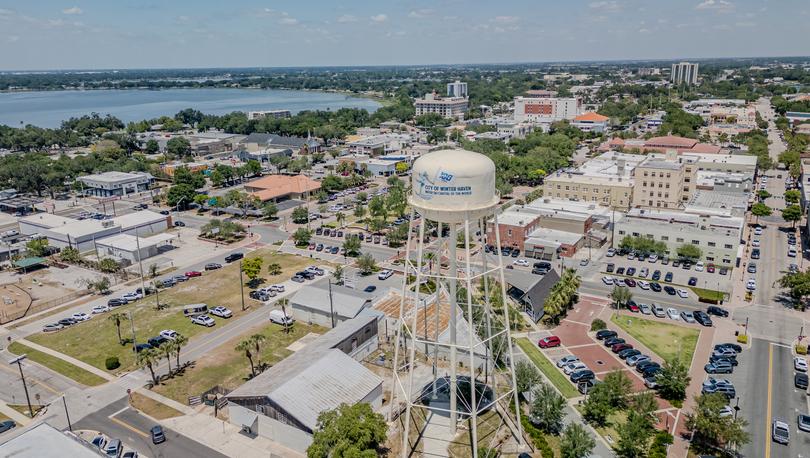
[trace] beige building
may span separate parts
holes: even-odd
[[[610,151],[595,158],[575,169],[561,170],[545,178],[543,188],[545,197],[554,199],[593,203],[618,209],[627,209],[631,206],[633,194],[633,169],[646,157],[639,155],[626,154]]]
[[[649,157],[634,169],[634,178],[633,205],[639,207],[672,208],[681,208],[691,195],[690,191],[693,187],[696,166],[679,158],[676,152],[672,151],[663,158]]]

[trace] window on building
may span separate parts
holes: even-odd
[[[626,233],[624,232],[626,231],[622,230],[617,231],[619,232],[619,235],[623,235]]]
[[[663,241],[668,241],[669,239],[669,237],[667,236],[662,236],[661,239]]]
[[[733,249],[733,245],[731,244],[724,244],[724,248],[727,249]]]
[[[646,171],[645,171],[643,176],[646,177],[648,176],[648,172]]]
[[[683,243],[684,241],[684,239],[682,238],[676,238],[676,242],[679,243]]]
[[[712,261],[712,263],[715,259],[715,258],[711,256],[708,256],[706,257],[707,261]]]
[[[640,235],[639,233],[635,232],[634,232],[631,234],[635,237],[639,237]]]
[[[570,186],[565,186],[565,190],[570,190]]]
[[[691,244],[692,243],[694,245],[700,245],[700,244],[699,240],[692,240]]]
[[[670,188],[670,184],[668,182],[665,186],[666,189],[669,189]]]
[[[507,235],[510,236],[512,236],[512,229],[508,229],[507,231]]]
[[[671,177],[671,173],[666,173],[666,177],[669,178]]]
[[[710,247],[715,247],[716,245],[716,243],[714,242],[709,242],[706,244]]]
[[[647,182],[645,180],[642,184],[643,187],[646,187],[647,186]]]

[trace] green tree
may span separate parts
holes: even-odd
[[[589,457],[596,443],[591,434],[579,423],[571,422],[565,429],[562,437],[560,441],[560,450],[562,458],[584,458]]]
[[[365,215],[366,210],[364,205],[360,203],[358,203],[355,208],[354,211],[354,216],[358,218],[363,218]]]
[[[359,270],[362,275],[368,275],[372,273],[377,269],[376,262],[370,254],[367,253],[362,255],[357,259],[356,263]]]
[[[269,275],[274,276],[281,275],[283,270],[282,271],[282,266],[278,263],[270,263],[267,270]]]
[[[342,228],[346,217],[344,213],[340,212],[337,212],[335,215],[336,221],[338,225],[338,226]]]
[[[190,204],[194,202],[195,197],[197,194],[195,189],[189,185],[185,184],[180,184],[171,187],[167,194],[167,204],[171,207],[176,207],[180,210],[186,210]]]
[[[631,410],[628,413],[627,421],[618,426],[619,439],[616,448],[617,456],[625,458],[640,458],[645,457],[649,440],[653,432],[648,420],[644,415]]]
[[[382,444],[386,441],[388,426],[383,416],[374,412],[369,403],[358,403],[353,405],[342,404],[335,409],[319,413],[316,429],[313,433],[313,440],[307,451],[308,458],[352,457],[363,458],[372,458],[382,455]]]
[[[292,213],[292,219],[294,223],[299,224],[306,224],[309,220],[309,216],[308,209],[304,206],[299,206],[294,209]]]
[[[720,415],[721,409],[726,406],[728,401],[724,395],[719,393],[710,393],[697,396],[695,410],[686,414],[686,428],[693,433],[693,446],[698,451],[714,451],[719,448],[738,447],[750,442],[750,436],[746,429],[748,422],[741,417],[725,416]]]
[[[272,202],[268,202],[263,205],[262,210],[263,217],[268,219],[272,219],[276,218],[279,210],[276,204]]]
[[[176,136],[170,139],[169,139],[166,145],[166,150],[168,154],[174,157],[183,157],[187,156],[191,154],[191,146],[189,141],[184,137]]]
[[[800,190],[792,189],[790,190],[785,191],[784,196],[785,201],[790,204],[797,204],[801,198],[801,194]]]
[[[617,369],[610,372],[606,375],[602,384],[607,393],[607,399],[613,409],[623,409],[627,407],[628,403],[628,396],[632,391],[632,382],[624,371]]]
[[[172,183],[175,185],[179,185],[184,184],[190,186],[194,189],[198,189],[205,186],[205,177],[199,172],[194,172],[184,166],[175,168]]]
[[[387,213],[386,208],[385,201],[382,196],[375,196],[369,201],[368,208],[369,212],[372,217],[380,219],[384,221],[387,219]]]
[[[552,387],[548,384],[541,382],[533,389],[533,399],[529,417],[531,422],[544,432],[556,435],[561,431],[565,414],[564,410],[566,405],[565,399]]]
[[[182,348],[188,343],[188,337],[178,333],[175,337],[174,342],[173,340],[174,345],[174,349],[176,361],[176,368],[180,369],[180,356]]]
[[[295,242],[296,246],[300,247],[308,245],[312,236],[312,231],[302,227],[297,229],[293,235],[293,239]]]
[[[240,341],[235,348],[236,351],[244,354],[247,359],[248,359],[251,371],[251,378],[256,376],[256,372],[255,368],[253,351],[255,348],[254,342],[249,338]]]
[[[791,222],[793,228],[795,228],[796,222],[800,221],[802,216],[802,211],[800,206],[796,205],[790,205],[781,211],[782,218],[786,221]]]
[[[759,217],[764,216],[770,216],[772,213],[772,209],[763,203],[759,202],[752,205],[751,211],[752,215],[756,216],[756,223],[758,223]]]
[[[679,257],[692,260],[694,261],[700,259],[702,256],[702,252],[700,248],[696,245],[686,243],[679,246],[676,251]]]
[[[118,272],[121,268],[120,264],[112,258],[102,258],[98,263],[98,267],[102,272],[109,273],[113,273]]]
[[[399,218],[403,217],[407,206],[407,201],[404,188],[400,185],[390,187],[388,193],[386,200],[386,207],[389,212],[394,212]]]
[[[530,392],[542,379],[542,378],[536,366],[532,362],[521,360],[515,364],[515,374],[518,393],[523,393]]]
[[[344,240],[343,248],[347,256],[356,256],[359,254],[361,247],[361,242],[358,235],[353,235]]]
[[[146,142],[144,150],[147,154],[154,154],[158,152],[159,150],[159,145],[157,141],[153,139],[150,139]]]
[[[115,325],[117,333],[119,344],[123,345],[124,341],[121,335],[121,326],[122,322],[128,319],[127,315],[123,313],[116,312],[111,314],[106,318]]]
[[[337,285],[342,285],[344,280],[344,269],[342,265],[337,265],[334,270],[332,274],[332,277]]]
[[[632,293],[627,287],[623,286],[614,286],[609,297],[613,300],[614,306],[617,310],[628,303],[633,297]]]
[[[664,399],[671,401],[682,401],[686,395],[686,390],[691,379],[688,373],[688,367],[682,362],[678,356],[665,360],[661,371],[656,377],[656,381],[659,393]]]
[[[260,368],[262,367],[261,360],[261,345],[267,341],[267,337],[261,333],[257,333],[252,335],[247,339],[253,344],[255,350],[254,355],[257,360],[257,364]]]
[[[263,259],[260,257],[255,257],[242,260],[242,272],[252,281],[256,280],[261,272],[263,264]]]
[[[63,262],[72,263],[76,263],[82,260],[79,250],[72,247],[68,247],[61,250],[59,254],[59,259]]]
[[[588,393],[588,395],[582,406],[584,419],[598,426],[602,426],[606,425],[608,416],[612,413],[613,409],[610,400],[610,394],[608,388],[601,383],[595,385]]]
[[[31,240],[26,243],[26,250],[29,256],[33,256],[38,257],[43,256],[48,248],[48,239],[44,238],[40,238]]]
[[[757,196],[760,201],[763,202],[770,197],[771,197],[771,193],[766,190],[762,189],[758,191],[757,192]]]
[[[153,385],[159,385],[159,380],[154,370],[154,366],[160,358],[160,354],[158,350],[153,348],[145,348],[137,353],[137,365],[142,368],[147,368],[150,373]]]

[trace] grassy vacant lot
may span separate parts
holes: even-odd
[[[10,352],[18,355],[22,354],[26,354],[29,359],[67,377],[87,386],[95,386],[103,384],[107,381],[99,376],[54,356],[39,351],[17,342],[13,342],[8,348]]]
[[[275,324],[262,324],[241,335],[235,337],[203,357],[197,360],[194,367],[186,369],[183,373],[165,381],[154,388],[156,392],[185,404],[190,396],[198,395],[216,385],[229,389],[234,389],[245,382],[250,377],[250,364],[243,352],[238,352],[234,349],[240,341],[254,334],[263,334],[267,339],[261,346],[261,363],[272,366],[291,354],[285,347],[311,332],[321,333],[327,330],[323,328],[296,323],[289,334],[284,333],[283,327]],[[254,365],[260,361],[254,356]]]
[[[184,414],[167,405],[152,399],[137,392],[133,392],[130,396],[130,404],[133,408],[146,414],[157,420],[161,420],[179,416]]]
[[[610,320],[665,360],[669,360],[679,354],[681,361],[689,368],[693,355],[699,335],[698,330],[667,323],[623,315],[618,317],[614,315]]]
[[[182,306],[192,303],[206,303],[210,307],[223,304],[234,312],[233,320],[246,313],[241,310],[241,296],[239,282],[239,266],[237,262],[214,271],[206,272],[200,277],[194,278],[159,293],[160,302],[170,307],[156,311],[154,294],[142,300],[115,309],[113,313],[132,314],[137,342],[144,342],[164,329],[172,329],[188,337],[209,332],[216,328],[207,328],[193,324],[182,313]],[[108,318],[111,313],[96,315],[90,320],[55,333],[31,335],[30,340],[76,358],[106,371],[104,360],[113,355],[119,358],[121,366],[115,373],[134,369],[136,362],[132,346],[119,344],[116,327]],[[268,250],[258,250],[249,257],[261,256],[264,260],[263,275],[269,283],[280,282],[290,278],[292,273],[312,263],[310,259]],[[270,277],[266,273],[266,265],[276,262],[282,266],[282,275]],[[132,339],[131,323],[127,320],[120,325],[123,339]],[[246,307],[259,304],[247,296],[246,290],[245,299]],[[219,324],[227,320],[214,318]]]
[[[569,398],[576,397],[580,395],[574,386],[567,378],[564,373],[557,368],[531,341],[524,337],[516,340],[517,344],[529,358],[541,371],[545,375],[564,397]]]
[[[691,287],[691,288],[699,298],[707,300],[719,301],[725,298],[725,294],[724,292],[708,289],[698,288],[696,287]]]
[[[495,438],[499,433],[498,427],[502,425],[501,429],[505,428],[498,414],[494,410],[490,410],[478,418],[477,428],[478,432],[477,440],[479,448],[488,448],[495,442]],[[472,442],[472,434],[467,430],[459,434],[451,443],[448,448],[449,456],[452,458],[470,457],[470,446]]]

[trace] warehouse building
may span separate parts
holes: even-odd
[[[301,288],[290,300],[291,314],[296,320],[330,328],[332,327],[332,315],[336,324],[357,317],[365,309],[371,307],[371,299],[350,288],[334,286],[331,289],[331,298],[329,290],[310,285]]]

